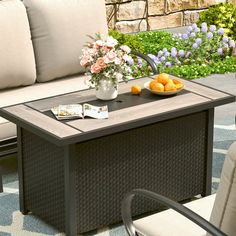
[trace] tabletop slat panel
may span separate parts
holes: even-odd
[[[82,103],[96,99],[95,95],[95,91],[94,89],[90,89],[88,90],[80,91],[72,93],[54,97],[49,98],[31,102],[27,103],[26,104],[31,107],[42,112],[49,110],[53,107],[56,106],[60,105],[78,103]],[[119,84],[119,94],[129,92],[132,85],[136,84],[140,85],[143,89],[144,86],[143,86],[145,82],[151,80],[150,78],[141,78],[143,79],[129,81],[127,84],[123,83]]]
[[[210,100],[195,94],[190,93],[187,94],[176,96],[162,100],[152,102],[144,104],[137,106],[127,108],[111,112],[109,112],[109,118],[104,120],[89,119],[79,120],[67,121],[68,124],[85,132],[94,130],[110,126],[115,125],[149,116],[156,115],[167,112],[174,111],[174,110],[184,108],[201,103],[207,102]]]
[[[59,137],[59,138],[63,138],[81,133],[81,132],[61,122],[47,116],[24,105],[16,105],[18,106],[9,107],[2,109],[10,113],[14,116],[15,116],[19,119],[24,121],[25,122],[30,122],[31,124],[48,132]]]
[[[50,110],[52,107],[60,105],[73,104],[77,103],[81,103],[85,102],[89,99],[96,99],[94,95],[87,96],[83,96],[81,95],[81,91],[75,93],[59,96],[55,97],[41,100],[33,102],[27,103],[25,104],[35,109],[41,111],[39,112],[44,112]]]

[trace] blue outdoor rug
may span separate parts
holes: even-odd
[[[0,236],[38,236],[42,235],[64,236],[65,234],[59,232],[55,229],[42,221],[38,218],[31,215],[23,216],[19,211],[18,187],[17,174],[13,174],[4,176],[4,193],[0,193]],[[213,166],[213,175],[212,192],[216,191],[218,187],[220,176],[221,171],[224,160],[225,154],[231,143],[235,141],[236,134],[235,125],[234,124],[230,125],[215,125],[214,133]],[[91,232],[85,235],[108,236],[127,236],[127,235],[123,226],[117,226],[117,227],[102,229],[97,232]]]

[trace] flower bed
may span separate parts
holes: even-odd
[[[165,72],[171,74],[188,79],[191,79],[206,76],[215,73],[224,73],[236,71],[236,51],[235,40],[229,37],[225,36],[225,29],[216,27],[215,25],[207,25],[204,21],[199,27],[195,24],[188,27],[186,33],[175,35],[165,31],[149,32],[144,32],[133,35],[131,35],[133,44],[134,46],[138,44],[141,49],[152,58],[161,72]],[[129,43],[129,36],[126,37],[123,43],[127,44],[125,40]],[[143,70],[143,72],[148,74],[148,70]]]
[[[235,59],[236,55],[236,48],[234,40],[224,35],[225,30],[222,28],[217,29],[215,25],[211,25],[208,27],[206,23],[202,23],[200,27],[195,24],[189,26],[186,33],[177,35],[173,35],[174,43],[175,47],[172,47],[169,51],[166,47],[158,51],[156,55],[150,54],[148,55],[155,61],[161,72],[166,72],[190,79],[208,75],[214,73],[222,73],[236,71]]]

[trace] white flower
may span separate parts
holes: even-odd
[[[122,80],[123,76],[121,73],[116,73],[115,75],[117,80],[119,81]]]
[[[119,47],[121,48],[121,50],[128,54],[132,51],[131,50],[127,45],[123,45]]]
[[[132,73],[132,69],[129,67],[124,68],[126,69],[126,72],[131,74]]]
[[[88,48],[84,48],[86,49],[82,49],[83,56],[88,55],[89,55]]]
[[[118,41],[111,36],[108,36],[106,42],[107,40],[106,45],[107,47],[111,47],[111,48],[115,47],[118,43]]]
[[[102,40],[97,40],[95,43],[97,46],[102,47],[104,46],[105,42]]]
[[[114,62],[116,65],[120,65],[121,63],[121,61],[117,56],[114,61]]]
[[[89,55],[93,55],[96,54],[96,49],[92,48],[89,48],[87,51]]]
[[[129,80],[133,79],[133,77],[131,76],[127,76],[125,77]]]
[[[106,77],[109,77],[109,72],[106,72],[102,74]]]
[[[132,57],[126,54],[124,55],[123,56],[123,60],[127,62],[130,61],[132,61]]]

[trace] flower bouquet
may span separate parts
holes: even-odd
[[[98,91],[101,86],[109,86],[117,89],[117,86],[120,81],[127,81],[132,78],[132,70],[130,66],[133,60],[131,56],[128,55],[131,50],[128,46],[124,45],[117,47],[118,43],[117,40],[110,36],[106,37],[101,35],[97,35],[93,38],[93,42],[89,42],[82,50],[83,56],[82,54],[80,62],[81,66],[85,67],[86,71],[85,75],[90,75],[91,77],[90,82]],[[104,91],[108,88],[103,89]]]

